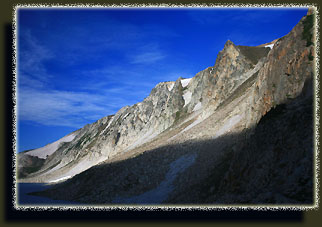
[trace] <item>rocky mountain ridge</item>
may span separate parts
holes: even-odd
[[[219,54],[216,63],[214,67],[210,67],[200,72],[194,77],[190,79],[185,79],[179,78],[174,82],[165,82],[159,83],[143,101],[132,106],[126,106],[122,108],[113,116],[108,116],[73,133],[73,140],[64,143],[59,147],[51,151],[46,160],[42,169],[30,175],[30,180],[41,181],[49,181],[53,178],[69,177],[82,171],[98,163],[114,156],[122,152],[126,152],[149,141],[170,127],[174,125],[177,121],[192,115],[197,111],[207,115],[199,117],[203,118],[212,113],[237,87],[254,74],[256,74],[263,64],[262,60],[256,62],[268,53],[268,48],[247,47],[239,47],[234,45],[231,41],[227,41],[224,48]],[[256,53],[252,60],[247,52],[247,48]],[[25,153],[25,155],[37,156],[35,150]],[[72,171],[65,170],[67,165],[72,166]],[[61,172],[54,174],[56,170]]]
[[[240,179],[253,180],[244,176],[245,171],[252,175],[252,165],[257,161],[242,156],[261,156],[260,149],[267,151],[268,156],[263,158],[271,161],[269,154],[273,154],[270,146],[264,147],[252,145],[250,138],[258,140],[258,135],[266,134],[257,127],[262,119],[269,119],[269,114],[282,104],[293,106],[299,113],[308,111],[312,97],[314,65],[314,54],[313,37],[305,35],[306,30],[313,33],[313,24],[309,23],[313,15],[309,13],[287,35],[267,45],[275,44],[268,47],[255,47],[237,46],[229,40],[218,55],[215,65],[200,72],[190,79],[179,78],[176,82],[160,82],[143,101],[132,106],[123,107],[115,115],[105,117],[72,133],[75,137],[69,142],[62,143],[60,147],[45,159],[39,169],[31,173],[25,174],[21,181],[30,182],[55,182],[73,177],[42,194],[53,198],[72,200],[89,203],[171,203],[226,202],[230,203],[241,202],[312,202],[312,183],[309,179],[313,170],[310,166],[292,182],[283,181],[286,185],[293,183],[301,190],[307,193],[299,200],[287,194],[285,185],[283,193],[267,195],[263,195],[255,200],[246,196],[252,189]],[[312,146],[300,154],[308,164],[312,161]],[[310,143],[313,135],[312,128],[308,127],[305,136],[305,144]],[[287,121],[294,111],[280,116],[277,122]],[[254,175],[257,182],[264,182],[261,177],[269,177],[266,171],[262,171],[263,175]],[[302,181],[305,177],[305,186],[297,185],[294,181]],[[245,196],[238,197],[239,190],[244,190]],[[303,118],[303,123],[310,123],[310,117]],[[291,152],[282,159],[287,160],[288,155],[298,157]],[[27,157],[33,151],[23,153]],[[290,175],[278,175],[287,179]],[[296,165],[291,165],[290,169],[296,169]],[[299,135],[295,134],[292,138],[296,139]],[[285,134],[290,126],[286,125]],[[237,161],[245,159],[242,164]],[[263,189],[258,185],[259,191]]]

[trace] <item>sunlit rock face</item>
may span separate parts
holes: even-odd
[[[46,192],[40,194],[59,199],[93,203],[138,203],[142,202],[151,203],[302,203],[312,203],[313,187],[313,146],[312,99],[315,53],[312,20],[313,15],[309,13],[284,37],[256,47],[239,46],[228,40],[218,55],[214,65],[198,73],[192,78],[179,78],[175,81],[161,82],[154,87],[148,97],[133,106],[125,106],[114,115],[105,117],[72,133],[74,137],[71,141],[63,142],[42,161],[38,162],[38,169],[23,174],[21,180],[27,182],[57,182],[72,178]],[[28,155],[19,167],[32,163],[29,156],[34,153],[28,151],[23,154]],[[306,125],[305,129],[301,130],[302,125]]]

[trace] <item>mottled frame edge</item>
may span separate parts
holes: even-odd
[[[221,210],[238,211],[242,210],[273,211],[298,211],[317,210],[319,207],[319,190],[320,184],[319,180],[320,170],[319,166],[320,162],[319,157],[319,139],[320,137],[319,132],[320,120],[318,114],[320,110],[320,99],[319,95],[320,87],[319,71],[320,67],[320,50],[319,35],[320,19],[318,4],[309,4],[295,3],[291,4],[281,3],[275,4],[271,3],[259,4],[232,3],[222,4],[205,3],[197,4],[103,4],[45,4],[16,4],[13,8],[13,23],[12,30],[13,34],[12,51],[12,71],[13,75],[12,88],[12,95],[14,107],[12,111],[13,119],[12,125],[13,129],[13,133],[12,144],[13,142],[12,167],[13,173],[12,200],[13,208],[17,210],[29,211],[36,210],[40,211],[49,210],[47,211],[60,210],[80,211],[89,210],[96,211],[105,210],[121,211],[138,210],[149,210],[158,211],[163,210],[172,211],[195,210],[208,211]],[[273,206],[265,205],[226,205],[218,206],[201,205],[174,205],[152,206],[145,206],[133,205],[128,206],[124,205],[120,206],[97,205],[91,206],[69,206],[37,205],[19,206],[17,199],[17,182],[16,178],[17,170],[17,118],[18,120],[17,111],[17,91],[18,87],[17,74],[17,67],[18,63],[17,58],[17,12],[19,8],[49,8],[53,9],[58,8],[64,9],[101,8],[154,8],[158,8],[162,9],[167,8],[240,8],[242,7],[253,8],[311,8],[314,10],[315,18],[315,54],[314,107],[314,152],[315,158],[313,163],[315,175],[314,184],[314,200],[313,205],[301,205],[297,206],[291,205],[277,205]]]

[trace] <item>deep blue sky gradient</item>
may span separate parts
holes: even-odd
[[[308,11],[304,8],[262,9],[160,9],[18,9],[18,151],[40,147],[52,142],[77,129],[102,117],[116,113],[121,107],[142,101],[156,84],[163,81],[174,81],[179,77],[192,77],[201,70],[214,65],[218,53],[224,46],[225,42],[229,39],[237,45],[256,46],[286,35]]]

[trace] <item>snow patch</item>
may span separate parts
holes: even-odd
[[[274,44],[268,44],[270,45],[266,45],[265,47],[269,47],[271,50],[274,46]]]
[[[192,78],[187,78],[189,79],[182,79],[181,82],[183,88],[187,86],[188,86],[188,85]]]
[[[197,111],[197,110],[201,109],[202,105],[201,106],[201,102],[198,102],[193,109],[193,111]]]
[[[202,119],[198,119],[195,121],[184,129],[184,130],[181,131],[180,134],[192,128],[198,124],[202,122]]]
[[[105,128],[106,129],[102,130],[103,131],[99,134],[102,135],[104,133],[106,133],[104,132],[108,129],[112,122],[114,118],[114,115],[110,120],[108,124]]]
[[[155,137],[160,133],[156,132],[153,132],[154,130],[152,127],[151,129],[129,146],[127,147],[126,151],[128,151],[132,149],[149,141]]]
[[[167,141],[171,141],[172,140],[186,131],[190,129],[201,122],[202,122],[202,119],[198,119],[196,120],[185,128],[180,132],[167,140]]]
[[[130,115],[130,112],[126,114],[122,119],[123,120],[128,116]]]
[[[186,91],[183,95],[184,100],[185,102],[184,106],[185,106],[190,103],[192,94],[190,91]]]
[[[194,163],[196,158],[196,154],[186,154],[174,161],[170,164],[170,168],[167,173],[164,180],[156,188],[146,192],[140,195],[126,198],[122,197],[116,197],[113,201],[113,203],[134,204],[159,204],[165,201],[173,190],[174,189],[173,184],[178,174],[184,171]]]
[[[227,121],[226,121],[222,127],[218,130],[213,138],[215,139],[227,132],[234,126],[242,119],[242,116],[238,115],[236,115],[232,117]]]
[[[52,154],[60,147],[61,143],[65,142],[69,142],[73,140],[74,139],[76,135],[74,134],[70,134],[58,140],[57,141],[40,148],[35,149],[25,153],[32,156],[36,156],[40,158],[45,159],[47,156]]]
[[[168,89],[170,92],[173,88],[175,83],[174,82],[172,83],[168,86]]]
[[[57,170],[63,167],[65,165],[61,162],[53,168],[46,172],[46,174],[48,174]]]

